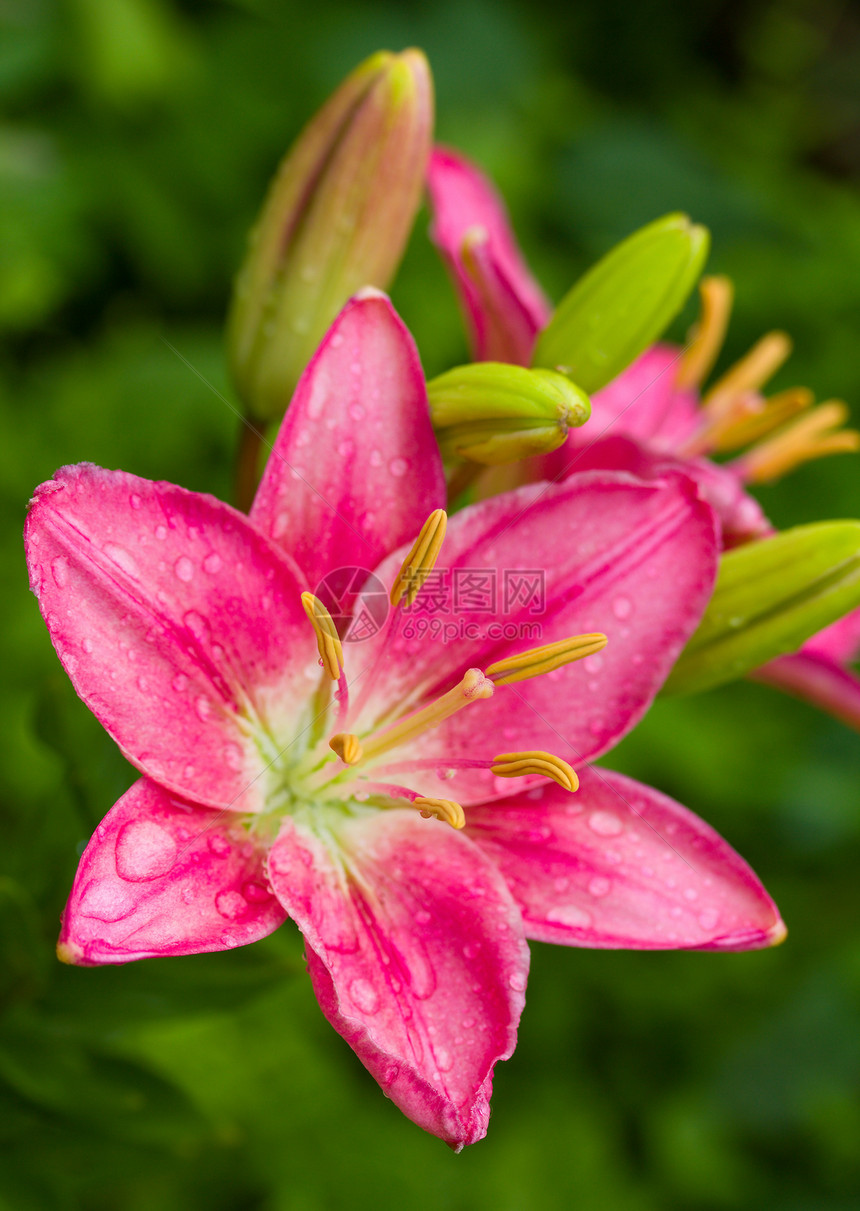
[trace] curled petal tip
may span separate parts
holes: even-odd
[[[57,943],[56,952],[58,960],[63,963],[69,965],[83,965],[84,959],[84,953],[81,947],[73,943],[61,940]]]

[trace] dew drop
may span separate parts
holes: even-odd
[[[373,985],[367,980],[363,978],[357,978],[349,984],[349,994],[352,1001],[361,1012],[370,1015],[376,1013],[379,1008],[379,997]]]
[[[353,403],[349,409],[349,414],[352,420],[358,421],[364,418],[365,414],[365,409],[360,403]]]
[[[217,894],[215,900],[215,907],[219,914],[229,920],[237,920],[246,914],[249,905],[238,890],[227,890]]]
[[[354,444],[350,439],[345,439],[338,444],[337,449],[338,455],[343,458],[348,458],[354,453]]]
[[[673,906],[670,911],[670,915],[673,919],[677,919],[681,917],[682,913],[682,909],[678,906]]]
[[[589,881],[588,890],[591,895],[598,898],[606,896],[611,891],[611,882],[608,878],[601,876],[596,876]]]
[[[211,552],[203,558],[202,566],[204,571],[209,574],[215,574],[221,569],[222,565],[221,557],[215,552]]]
[[[201,721],[205,721],[211,716],[211,703],[205,696],[201,695],[195,699],[195,710],[198,717]]]
[[[719,913],[714,909],[708,909],[701,912],[698,916],[698,922],[701,928],[708,931],[715,928],[719,920]]]
[[[141,498],[139,494],[135,493],[131,493],[129,499],[129,504],[132,509],[139,509],[141,506]]]
[[[158,540],[163,541],[168,537],[168,528],[160,523],[155,530],[155,536]]]
[[[174,573],[179,580],[185,582],[190,582],[193,577],[194,571],[194,567],[192,562],[188,557],[183,555],[176,560],[174,566]]]
[[[389,462],[389,472],[396,478],[402,478],[407,474],[409,467],[407,460],[400,458],[395,458]]]
[[[437,1066],[441,1072],[447,1072],[451,1070],[453,1063],[451,1054],[447,1049],[441,1048],[435,1048],[434,1053]]]
[[[51,562],[51,567],[53,578],[58,588],[64,588],[68,582],[68,560],[62,556],[58,556]]]
[[[136,561],[129,551],[118,543],[106,542],[103,548],[104,554],[123,571],[130,575],[136,575],[139,569]]]
[[[88,638],[84,638],[81,645],[84,652],[88,654],[92,653],[93,649],[93,645],[92,641]]]
[[[129,890],[113,881],[93,879],[86,887],[81,897],[79,909],[84,916],[107,922],[115,922],[123,919],[133,912],[136,900]]]
[[[479,946],[475,943],[468,943],[463,946],[462,951],[463,954],[466,959],[471,961],[476,957],[479,952]]]
[[[512,990],[519,992],[524,991],[526,986],[526,978],[524,974],[520,972],[514,972],[509,977],[508,983]]]
[[[244,763],[242,750],[236,743],[229,743],[224,746],[223,751],[224,761],[230,769],[237,771],[242,769]]]
[[[381,452],[377,449],[374,449],[369,456],[369,462],[371,466],[378,467],[382,465],[383,459]]]
[[[116,869],[121,878],[134,882],[143,882],[163,876],[171,870],[176,859],[177,847],[173,835],[151,819],[139,819],[127,822],[120,831],[116,844]]]
[[[173,690],[179,693],[183,692],[188,688],[189,680],[185,674],[181,673],[177,673],[173,678],[171,683]]]
[[[228,840],[220,833],[213,833],[208,836],[207,843],[210,852],[219,857],[226,857],[231,851],[231,846]]]
[[[432,918],[431,914],[425,910],[420,910],[415,913],[414,919],[417,924],[423,926],[428,924],[431,922]]]
[[[628,598],[620,596],[615,599],[612,604],[612,610],[615,617],[620,620],[625,620],[631,615],[632,609],[632,604]]]
[[[182,888],[180,895],[181,901],[187,905],[192,903],[195,898],[195,888],[191,885],[187,885]]]
[[[555,907],[548,912],[546,920],[550,923],[572,928],[588,928],[592,922],[591,914],[575,905],[569,904]]]
[[[329,343],[331,348],[339,348],[343,345],[344,339],[342,333],[336,332],[331,337]]]
[[[623,825],[618,817],[609,812],[599,810],[591,813],[588,819],[589,828],[600,836],[618,836],[623,830]]]
[[[583,666],[588,673],[593,675],[599,673],[603,666],[604,662],[603,656],[599,654],[592,654],[584,659]]]
[[[262,903],[270,899],[270,894],[266,887],[259,883],[254,881],[248,881],[242,885],[242,893],[245,899],[251,903]]]
[[[684,898],[689,902],[695,901],[698,897],[698,893],[696,889],[692,888],[688,888],[684,890]]]

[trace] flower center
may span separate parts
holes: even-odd
[[[296,811],[299,805],[339,805],[344,811],[412,807],[425,817],[434,817],[460,829],[467,822],[463,807],[453,800],[424,795],[420,789],[378,780],[388,774],[418,774],[430,767],[485,769],[500,778],[547,777],[572,793],[579,787],[576,773],[564,759],[541,750],[426,761],[415,755],[416,741],[458,712],[488,699],[501,687],[544,674],[602,650],[608,639],[601,633],[575,636],[528,650],[489,665],[486,670],[470,667],[453,688],[424,704],[359,735],[342,728],[349,715],[348,684],[344,666],[344,651],[333,619],[322,602],[310,593],[302,594],[302,603],[316,638],[324,680],[314,702],[323,721],[332,713],[331,682],[338,683],[334,696],[338,729],[327,738],[316,734],[301,757],[276,772],[276,790],[270,797],[272,813]],[[446,531],[447,515],[442,509],[432,512],[403,562],[389,593],[394,609],[412,604],[438,559]]]

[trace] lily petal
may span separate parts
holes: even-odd
[[[422,367],[413,339],[385,295],[369,288],[349,302],[338,316],[300,380],[269,459],[251,511],[252,521],[297,560],[313,590],[327,573],[342,567],[373,568],[386,553],[415,537],[430,513],[445,503],[444,472],[431,424]]]
[[[493,1065],[513,1052],[526,982],[529,959],[519,914],[502,878],[477,847],[439,821],[422,819],[415,813],[393,810],[337,823],[324,841],[307,826],[287,819],[269,857],[269,875],[277,895],[306,938],[309,970],[323,1012],[406,1116],[458,1149],[486,1134]]]
[[[860,658],[860,609],[855,609],[815,635],[803,645],[802,652],[822,656],[843,664],[849,664]]]
[[[474,360],[504,361],[529,366],[536,335],[546,323],[551,311],[545,296],[525,264],[514,237],[504,203],[487,177],[463,156],[447,148],[437,147],[431,157],[427,181],[434,216],[431,235],[449,266],[470,330]]]
[[[762,666],[750,675],[752,679],[783,691],[824,710],[854,729],[860,732],[860,677],[837,661],[814,650],[812,646],[820,637],[816,636],[796,653],[778,658]]]
[[[256,810],[262,798],[259,775],[266,766],[254,737],[270,714],[279,722],[279,733],[306,708],[308,667],[316,664],[315,646],[301,606],[299,572],[238,512],[211,497],[86,464],[64,468],[37,490],[24,531],[32,584],[56,650],[77,691],[136,767],[172,791],[212,807]]]
[[[575,476],[558,486],[534,485],[486,501],[451,517],[443,550],[449,593],[446,609],[435,613],[433,592],[424,587],[405,621],[395,614],[388,626],[403,629],[387,646],[384,666],[371,674],[377,684],[367,713],[381,715],[416,687],[424,701],[451,687],[470,666],[482,667],[530,648],[582,633],[604,632],[610,641],[603,652],[540,677],[497,689],[492,698],[467,707],[415,741],[413,756],[424,758],[487,758],[501,751],[541,749],[556,753],[576,766],[610,747],[635,724],[647,708],[700,619],[713,588],[718,556],[714,516],[685,475],[648,484],[621,473],[593,473]],[[487,771],[458,770],[450,780],[427,786],[424,794],[452,796],[463,804],[512,793],[508,781],[496,786]],[[470,607],[455,595],[471,582],[486,584],[490,576],[496,585],[497,603],[491,615]],[[377,640],[369,644],[362,658],[372,662]],[[378,574],[389,584],[392,570],[384,567]],[[406,748],[397,750],[396,760],[406,759]]]
[[[595,470],[626,471],[645,480],[652,480],[679,474],[687,476],[694,481],[702,498],[715,510],[720,522],[723,546],[727,548],[773,533],[773,527],[764,514],[758,501],[746,491],[742,480],[730,469],[704,458],[681,459],[653,449],[634,438],[612,433],[578,449],[563,446],[555,453],[541,459],[541,473],[555,483],[570,475]],[[563,459],[555,458],[563,453]]]
[[[273,932],[287,916],[267,885],[263,852],[233,814],[216,813],[177,799],[145,777],[134,784],[108,813],[84,851],[65,912],[58,950],[63,961],[83,965],[124,963],[135,959],[223,950],[253,942]]]
[[[581,789],[573,796],[553,785],[467,812],[467,833],[501,869],[522,911],[527,937],[542,941],[599,948],[745,950],[776,944],[786,933],[775,905],[749,866],[712,828],[681,805],[653,789],[614,772],[595,768],[580,769]]]

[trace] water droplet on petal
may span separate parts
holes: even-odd
[[[181,673],[177,673],[172,680],[172,688],[179,693],[183,692],[188,688],[189,680],[185,674]]]
[[[84,652],[88,654],[92,653],[93,649],[93,645],[92,641],[88,638],[84,638],[81,645]]]
[[[513,991],[521,992],[525,990],[526,984],[526,978],[524,974],[520,972],[514,972],[509,977],[509,985]]]
[[[262,903],[270,899],[271,894],[267,888],[258,882],[248,881],[242,885],[242,893],[246,900],[252,903]]]
[[[244,763],[242,749],[236,744],[231,742],[225,745],[223,751],[224,761],[230,769],[238,771],[243,768]]]
[[[127,822],[120,831],[116,844],[116,869],[121,878],[135,882],[143,882],[163,876],[171,870],[176,859],[177,845],[172,834],[151,819],[139,819]]]
[[[408,461],[402,458],[394,458],[389,463],[389,470],[392,476],[396,478],[401,478],[405,476],[409,469]]]
[[[167,538],[168,530],[166,526],[159,524],[155,530],[155,536],[158,540],[163,541]]]
[[[68,560],[62,556],[55,557],[51,564],[52,575],[58,588],[64,588],[68,582]]]
[[[432,919],[431,914],[425,910],[420,910],[415,913],[414,919],[417,925],[426,925],[430,923]]]
[[[207,844],[210,851],[215,855],[219,857],[224,857],[231,852],[232,847],[229,841],[220,833],[211,833],[208,837]]]
[[[589,881],[588,890],[591,895],[598,898],[605,896],[611,891],[611,882],[608,878],[601,876],[596,876]]]
[[[708,909],[701,912],[698,916],[698,923],[703,930],[709,931],[715,928],[719,920],[719,913],[714,909]]]
[[[571,928],[588,928],[592,922],[591,914],[575,905],[570,904],[553,907],[547,914],[547,921],[552,924],[556,924]]]
[[[215,907],[219,914],[229,920],[238,920],[248,912],[248,903],[238,890],[221,891],[215,897]]]
[[[632,603],[628,598],[619,596],[612,602],[612,609],[613,613],[617,619],[622,620],[627,619],[630,615],[632,611]]]
[[[139,569],[136,561],[129,551],[118,543],[106,542],[103,547],[104,554],[118,566],[122,570],[130,575],[136,575]]]
[[[370,466],[377,467],[381,466],[383,459],[381,452],[377,449],[373,449],[369,457]]]
[[[132,509],[139,509],[141,506],[141,498],[139,494],[135,493],[131,493],[129,499],[129,503]]]
[[[684,897],[687,901],[691,902],[695,901],[698,897],[698,893],[696,889],[692,888],[688,888],[684,890]]]
[[[447,1072],[451,1070],[453,1063],[451,1054],[446,1048],[436,1047],[434,1052],[436,1063],[440,1072]]]
[[[201,695],[196,698],[195,703],[195,710],[198,717],[201,721],[205,721],[211,716],[211,703],[206,697]]]
[[[367,980],[363,978],[357,978],[349,984],[349,995],[356,1007],[363,1013],[370,1015],[374,1014],[379,1008],[379,997],[373,985]]]
[[[175,574],[180,581],[186,582],[190,582],[193,577],[194,571],[194,566],[192,562],[188,557],[183,555],[176,560],[174,566],[174,570]]]
[[[123,919],[133,912],[136,902],[134,895],[115,882],[93,879],[85,888],[79,903],[79,910],[84,916],[107,922],[115,922]]]
[[[603,656],[599,654],[592,654],[584,659],[583,665],[587,673],[594,675],[600,672],[603,666],[604,662]]]
[[[616,816],[609,812],[599,810],[591,813],[588,819],[589,828],[600,836],[617,836],[623,831],[623,824]]]
[[[205,572],[209,574],[215,574],[222,568],[222,561],[220,555],[215,552],[211,552],[203,558],[202,566]]]

